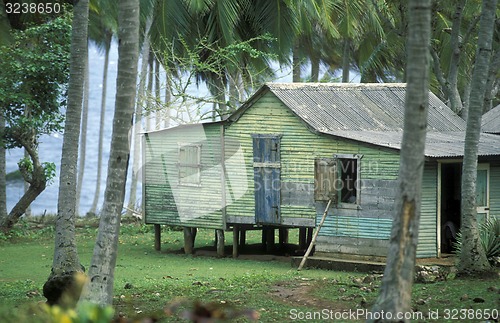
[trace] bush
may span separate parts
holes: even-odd
[[[479,226],[479,233],[481,244],[485,250],[486,256],[491,265],[496,266],[500,265],[500,218],[493,216]],[[455,245],[457,255],[459,255],[461,251],[462,241],[462,236],[460,231],[457,235],[457,241]]]

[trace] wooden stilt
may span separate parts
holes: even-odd
[[[301,228],[303,227],[299,228],[299,250],[302,250],[306,249],[306,228]]]
[[[225,247],[224,242],[224,231],[222,230],[216,230],[216,234],[217,238],[216,240],[217,246],[217,256],[219,257],[223,257],[225,256],[224,247]]]
[[[313,234],[313,229],[315,228],[309,227],[307,229],[307,234],[306,245],[309,245],[311,243]]]
[[[185,254],[193,254],[194,250],[194,245],[193,232],[192,228],[186,227],[183,228],[184,236],[184,248]]]
[[[239,227],[238,225],[234,225],[233,228],[233,249],[232,254],[233,258],[239,257],[238,256],[238,249],[239,231]]]
[[[154,224],[154,244],[155,250],[160,251],[161,249],[161,226],[158,224]]]
[[[191,230],[193,243],[193,247],[194,246],[197,233],[197,229],[198,228],[195,227],[191,228]]]
[[[265,225],[262,229],[262,247],[261,247],[263,252],[266,252],[267,248],[267,233],[268,229]]]
[[[286,228],[280,228],[279,231],[279,243],[280,247],[282,247],[286,244],[288,243],[288,229]]]
[[[275,229],[273,228],[268,228],[266,232],[266,252],[273,252],[275,247]]]
[[[244,229],[240,229],[239,232],[240,232],[239,235],[239,242],[240,248],[244,248],[244,247],[246,243],[246,230]]]

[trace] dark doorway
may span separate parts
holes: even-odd
[[[456,240],[456,235],[460,227],[460,212],[461,190],[461,163],[441,163],[441,220],[441,253],[451,253],[455,251],[454,244]]]

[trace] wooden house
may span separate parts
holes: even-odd
[[[146,223],[213,228],[220,231],[234,229],[233,247],[237,247],[239,228],[271,228],[268,240],[275,236],[273,228],[314,228],[319,221],[328,201],[334,201],[316,242],[316,252],[343,253],[367,256],[385,256],[390,234],[399,165],[399,150],[401,145],[405,92],[405,84],[336,84],[297,83],[285,84],[269,83],[260,88],[246,103],[223,122],[183,126],[144,134],[144,214]],[[459,228],[460,172],[465,132],[465,123],[433,94],[429,92],[429,115],[419,240],[417,257],[438,257],[447,245],[442,233],[445,224],[451,222]],[[482,133],[479,148],[478,209],[480,216],[500,215],[500,137]]]

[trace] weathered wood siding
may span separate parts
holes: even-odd
[[[397,184],[397,179],[384,180],[363,178],[361,189],[361,209],[357,210],[333,208],[329,211],[326,221],[319,234],[316,250],[322,252],[349,253],[361,255],[383,256],[387,255],[388,240],[390,236],[394,212],[393,207]],[[423,177],[421,215],[417,253],[417,258],[437,257],[437,239],[436,235],[437,211],[437,167],[435,163],[428,163],[425,167]],[[318,221],[324,210],[326,203],[322,203],[317,206]],[[373,241],[369,239],[377,239],[380,241]]]
[[[438,195],[437,186],[437,165],[436,161],[431,163],[426,163],[424,169],[422,187],[421,213],[420,218],[419,235],[417,251],[417,258],[437,257],[437,193]]]
[[[500,162],[492,162],[490,165],[490,217],[496,217],[500,219]]]
[[[342,238],[353,237],[357,239],[388,239],[392,221],[390,212],[394,195],[394,185],[398,172],[399,156],[397,152],[328,136],[313,134],[304,123],[287,108],[272,93],[267,93],[253,104],[236,122],[229,125],[226,130],[227,146],[234,150],[238,146],[242,148],[246,167],[237,173],[247,189],[242,198],[227,207],[228,222],[241,223],[254,223],[255,206],[254,197],[252,134],[281,134],[281,178],[282,186],[281,211],[282,225],[315,226],[316,217],[320,217],[324,210],[324,204],[314,202],[314,159],[321,157],[331,157],[335,154],[362,154],[360,177],[362,181],[361,196],[361,210],[332,208],[320,235],[317,248],[322,249],[321,237],[337,236]],[[228,161],[228,168],[237,169],[237,165]]]
[[[145,154],[144,175],[144,203],[145,222],[149,224],[160,224],[212,228],[218,229],[226,227],[222,212],[221,157],[222,150],[221,137],[221,127],[218,123],[208,125],[200,125],[186,126],[146,134],[144,140],[145,145],[143,149]],[[201,159],[200,185],[192,186],[179,184],[179,145],[191,144],[200,145]]]

